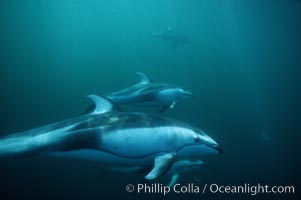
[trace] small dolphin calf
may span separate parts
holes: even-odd
[[[128,104],[133,104],[145,106],[155,106],[162,107],[161,112],[162,112],[169,108],[172,108],[180,102],[186,99],[192,98],[193,97],[192,93],[172,84],[160,83],[155,83],[150,80],[145,74],[138,72],[136,73],[142,78],[140,82],[128,88],[107,95],[107,97],[119,105]]]
[[[185,173],[199,170],[203,167],[204,163],[200,160],[191,160],[193,161],[187,160],[179,160],[181,161],[177,161],[166,175],[171,177],[171,180],[169,184],[169,187],[173,187],[177,182],[181,175]]]
[[[205,154],[217,154],[221,153],[221,149],[215,141],[201,130],[192,127],[185,123],[172,119],[157,115],[138,113],[124,112],[120,112],[116,105],[107,98],[94,95],[88,97],[93,100],[96,105],[95,109],[92,113],[75,118],[52,124],[39,128],[15,134],[5,137],[0,140],[0,158],[7,157],[23,157],[34,156],[44,154],[52,156],[67,157],[97,161],[109,168],[120,168],[135,171],[151,166],[150,171],[146,174],[145,179],[155,179],[163,175],[168,172],[176,161],[183,160],[194,160],[198,159]]]
[[[190,43],[186,36],[183,34],[175,31],[169,27],[165,30],[153,33],[152,36],[156,38],[159,38],[168,41],[170,41],[172,45],[174,48],[180,45],[188,44]]]

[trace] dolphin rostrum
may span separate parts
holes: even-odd
[[[128,104],[132,104],[146,106],[153,106],[162,107],[162,110],[159,111],[162,112],[169,108],[172,108],[180,102],[186,99],[192,98],[193,97],[192,93],[172,84],[160,83],[155,83],[143,73],[137,72],[141,79],[140,82],[130,87],[107,95],[107,98],[111,99],[111,100],[119,105]]]
[[[198,159],[205,154],[220,154],[221,150],[216,142],[201,130],[192,127],[185,123],[158,115],[129,112],[120,112],[116,105],[110,100],[104,97],[100,97],[95,95],[90,95],[89,98],[93,100],[96,105],[95,109],[92,113],[27,131],[10,135],[0,139],[0,158],[7,157],[24,157],[42,155],[46,155],[62,157],[72,157],[76,158],[96,161],[109,168],[122,168],[134,171],[143,169],[151,165],[151,170],[146,174],[145,179],[155,179],[167,173],[172,167],[174,163],[180,160],[194,160]]]

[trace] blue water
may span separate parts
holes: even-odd
[[[244,183],[270,185],[291,185],[295,187],[295,194],[269,194],[252,196],[248,194],[171,194],[164,197],[170,199],[297,199],[301,197],[300,167],[300,102],[301,32],[300,28],[301,0],[229,0],[225,1],[209,0],[69,0],[1,0],[0,5],[0,104],[1,136],[77,116],[83,113],[89,103],[84,97],[90,94],[106,94],[129,86],[139,81],[134,72],[143,72],[155,81],[177,84],[192,92],[197,97],[180,105],[162,114],[201,128],[207,132],[222,146],[224,153],[218,156],[209,156],[203,159],[207,165],[200,173],[184,181],[200,185],[216,183],[220,185],[243,185]],[[143,175],[127,174],[119,174],[108,172],[97,164],[81,161],[41,157],[37,158],[0,160],[0,199],[107,199],[118,198],[127,199],[164,198],[160,195],[126,193],[125,186],[130,183],[136,184],[142,181]],[[168,29],[169,27],[183,34],[189,39],[189,43],[174,47],[167,41],[152,37],[152,33]],[[151,108],[141,111],[154,112]],[[136,107],[127,107],[129,111]]]

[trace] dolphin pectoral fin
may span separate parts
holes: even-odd
[[[141,80],[139,83],[140,84],[148,84],[152,82],[152,80],[147,76],[143,73],[139,72],[136,72],[136,74],[140,76]]]
[[[175,153],[170,153],[166,154],[156,157],[154,162],[154,166],[152,170],[145,176],[145,179],[149,180],[158,178],[159,177],[165,174],[172,166],[174,162],[176,155]]]
[[[176,106],[178,102],[177,101],[173,101],[171,105],[169,106],[165,106],[160,110],[159,110],[158,114],[160,114],[164,112],[169,108],[171,109],[175,107]]]
[[[173,187],[175,185],[179,178],[179,174],[174,174],[172,177],[172,178],[169,184],[169,187]]]
[[[177,105],[178,102],[177,101],[173,101],[171,105],[168,107],[172,109],[173,108]]]
[[[89,114],[98,114],[105,113],[109,112],[120,111],[120,108],[113,102],[109,99],[105,97],[101,96],[94,95],[90,95],[86,97],[90,99],[91,99],[95,105],[95,107],[94,111]]]

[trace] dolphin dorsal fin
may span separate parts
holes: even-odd
[[[105,113],[109,112],[120,111],[119,107],[116,104],[106,97],[102,96],[94,95],[88,95],[87,98],[91,99],[95,105],[95,109],[89,114],[98,114]]]
[[[148,84],[152,82],[152,80],[147,76],[143,73],[139,72],[136,72],[136,74],[140,76],[141,80],[140,80],[139,84]]]

